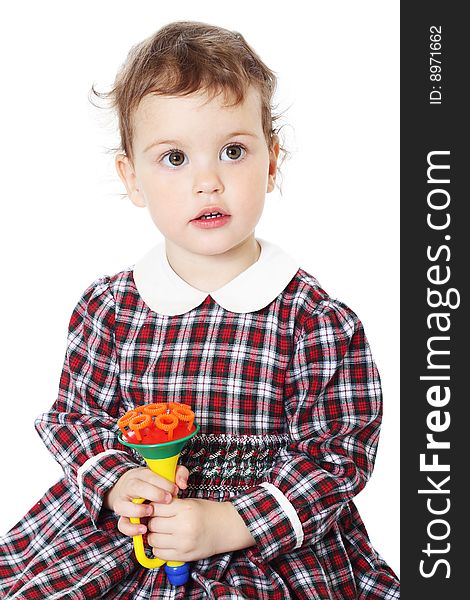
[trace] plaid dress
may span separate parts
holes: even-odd
[[[173,272],[172,283],[180,287],[175,310],[157,311],[165,303],[164,294],[150,298],[158,265],[153,253],[148,271],[130,267],[112,276],[100,277],[85,290],[72,313],[58,396],[50,410],[36,418],[36,430],[63,469],[63,476],[0,542],[0,597],[11,599],[187,599],[334,600],[399,599],[399,584],[395,574],[372,546],[352,498],[363,489],[373,470],[382,411],[380,380],[359,318],[343,303],[328,296],[312,275],[286,261],[285,252],[260,239],[261,259],[217,293],[208,294],[191,287]],[[127,469],[146,465],[136,453],[118,443],[116,419],[138,403],[185,401],[193,406],[201,432],[185,446],[179,461],[190,469],[189,486],[179,496],[232,502],[256,541],[252,548],[217,555],[191,563],[191,578],[184,587],[171,587],[163,569],[144,569],[136,561],[131,540],[117,530],[118,516],[102,506],[104,494]],[[162,292],[174,293],[170,280],[161,279]],[[248,289],[256,301],[244,305]]]

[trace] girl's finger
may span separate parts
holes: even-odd
[[[150,505],[152,508],[152,517],[171,517],[176,515],[178,510],[181,499],[175,498],[170,504],[152,503]]]
[[[130,536],[136,536],[140,534],[143,534],[147,532],[147,527],[142,524],[134,524],[130,523],[130,520],[126,517],[120,517],[118,524],[118,530],[125,535]]]
[[[139,473],[139,479],[147,482],[154,486],[159,488],[167,492],[172,495],[176,495],[178,491],[174,483],[163,477],[153,472],[148,468]]]
[[[114,512],[122,517],[135,517],[142,518],[150,516],[153,514],[153,506],[149,504],[137,504],[125,499],[119,498],[116,502],[115,510]]]
[[[148,521],[147,528],[149,533],[160,534],[172,535],[175,533],[173,520],[165,517],[153,517]]]
[[[176,483],[180,488],[185,489],[187,488],[187,481],[189,477],[189,470],[184,466],[181,465],[177,467],[176,474]]]
[[[164,534],[156,534],[148,533],[147,540],[150,546],[154,548],[158,547],[161,551],[162,550],[174,549],[174,538],[172,535]],[[158,552],[156,555],[158,556]]]
[[[168,549],[161,547],[153,547],[152,550],[153,555],[163,560],[168,561],[177,561],[181,560],[181,556],[178,552],[173,549],[169,548]]]
[[[125,491],[128,497],[133,498],[143,498],[150,501],[164,503],[170,503],[173,497],[172,493],[160,488],[153,484],[143,480],[133,480]]]

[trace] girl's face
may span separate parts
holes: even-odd
[[[204,91],[181,97],[158,96],[150,94],[144,97],[134,114],[133,163],[123,155],[116,157],[116,168],[133,203],[140,207],[147,207],[156,226],[173,247],[179,247],[187,252],[208,255],[222,254],[254,238],[254,230],[261,216],[266,194],[274,189],[279,144],[277,139],[270,153],[263,133],[259,92],[251,86],[243,103],[232,107],[223,107],[223,93],[209,101]],[[194,221],[201,211],[212,212],[217,209],[229,216],[217,227],[199,227]]]

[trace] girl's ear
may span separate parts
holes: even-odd
[[[115,163],[116,170],[127,191],[128,196],[135,205],[139,207],[146,207],[146,202],[140,190],[134,167],[129,157],[122,153],[116,155]]]
[[[277,171],[277,164],[280,148],[278,135],[273,135],[272,143],[271,148],[269,154],[269,169],[268,174],[267,193],[271,192],[274,190]]]

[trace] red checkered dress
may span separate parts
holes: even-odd
[[[352,498],[362,490],[372,472],[381,421],[381,384],[360,320],[346,305],[329,297],[310,274],[299,268],[281,292],[261,309],[248,312],[233,312],[224,308],[209,294],[198,306],[177,315],[160,314],[145,304],[130,268],[109,277],[100,277],[85,290],[72,314],[58,397],[50,411],[37,418],[36,428],[65,474],[0,542],[0,597],[11,599],[231,599],[306,600],[399,599],[399,583],[394,573],[372,546]],[[190,469],[189,488],[181,495],[233,502],[257,543],[253,548],[214,556],[192,563],[190,583],[177,589],[169,585],[163,569],[146,570],[136,562],[131,540],[117,530],[118,516],[102,507],[103,495],[127,469],[146,465],[140,457],[117,442],[116,418],[139,403],[185,401],[193,405],[201,433],[187,444],[179,461]]]

